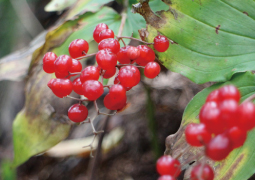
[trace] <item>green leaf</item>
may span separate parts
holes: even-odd
[[[219,83],[205,89],[197,94],[190,102],[186,108],[183,115],[183,121],[179,131],[173,137],[169,138],[173,140],[167,142],[167,146],[170,154],[174,155],[178,154],[180,150],[186,148],[187,144],[185,140],[184,130],[187,124],[194,122],[199,123],[198,116],[199,112],[202,106],[205,102],[206,98],[210,92],[224,85],[228,84],[232,84],[236,86],[239,90],[241,94],[241,101],[242,101],[255,93],[255,75],[249,71],[245,73],[238,73],[233,76],[230,81],[223,83]],[[248,137],[244,145],[230,153],[230,155],[224,160],[220,162],[216,162],[210,161],[209,163],[214,166],[215,170],[215,179],[220,180],[224,180],[229,179],[233,180],[248,179],[251,175],[255,173],[255,148],[254,144],[255,132],[254,130],[248,133]],[[193,156],[200,154],[203,150],[198,148],[194,148],[185,155],[186,159]],[[182,161],[186,161],[183,158]],[[174,145],[169,145],[172,143]]]
[[[6,160],[6,159],[2,161],[1,164],[1,179],[6,180],[16,180],[16,168],[15,170],[12,166],[12,162],[10,160]]]
[[[247,0],[243,1],[239,0],[193,0],[172,0],[168,3],[170,8],[167,12],[163,12],[159,15],[163,18],[156,18],[146,8],[144,17],[150,25],[148,28],[149,35],[147,41],[152,42],[158,31],[176,43],[170,45],[169,49],[163,53],[155,52],[162,63],[162,64],[172,71],[180,73],[197,83],[204,83],[209,81],[222,82],[228,80],[236,73],[254,69],[255,63],[255,15],[254,11],[255,7],[255,1],[251,0]]]

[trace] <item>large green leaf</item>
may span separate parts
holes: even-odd
[[[167,153],[176,156],[180,151],[188,146],[185,140],[184,130],[187,124],[194,122],[199,122],[199,120],[197,119],[200,109],[205,102],[206,98],[210,92],[226,84],[234,84],[240,91],[242,96],[241,101],[242,101],[255,93],[255,75],[249,71],[245,73],[239,73],[235,74],[231,80],[227,82],[223,83],[219,83],[205,89],[197,94],[191,101],[186,108],[183,117],[183,121],[179,131],[173,136],[168,138],[167,143]],[[253,130],[248,133],[248,137],[245,143],[242,147],[235,150],[223,161],[219,162],[215,162],[211,161],[209,163],[213,165],[215,169],[215,180],[235,180],[248,179],[251,175],[255,173],[255,145],[254,147],[255,130]],[[193,148],[181,158],[182,163],[191,157],[195,157],[198,153],[199,154],[204,150],[197,148]]]
[[[172,71],[180,73],[197,83],[202,83],[210,81],[222,82],[230,79],[232,75],[236,73],[254,69],[255,63],[255,17],[254,13],[255,5],[255,0],[195,0],[174,0],[168,1],[164,0],[168,3],[170,9],[160,14],[161,18],[156,18],[147,7],[145,2],[143,10],[139,9],[136,11],[143,13],[144,17],[150,25],[147,29],[149,33],[147,41],[152,42],[157,33],[159,32],[177,43],[171,44],[167,52],[162,53],[156,52],[156,53],[162,64]]]

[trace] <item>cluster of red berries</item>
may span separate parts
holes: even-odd
[[[56,96],[62,98],[68,96],[73,91],[80,95],[84,95],[89,101],[94,101],[102,95],[104,91],[104,87],[102,83],[103,78],[107,79],[113,77],[116,73],[116,67],[119,71],[115,78],[113,85],[107,86],[109,89],[109,93],[105,96],[104,101],[105,107],[111,110],[119,110],[126,106],[126,91],[137,85],[140,81],[140,72],[137,67],[144,68],[144,75],[149,78],[154,78],[160,73],[160,67],[158,63],[154,62],[155,58],[155,53],[151,48],[146,45],[140,45],[136,47],[132,46],[128,46],[120,47],[119,41],[121,37],[114,38],[115,36],[113,31],[105,24],[101,23],[96,26],[93,35],[94,40],[98,43],[98,51],[96,54],[97,67],[93,66],[89,66],[82,70],[82,66],[79,60],[86,57],[89,47],[88,42],[82,39],[77,39],[71,42],[69,46],[69,52],[70,56],[66,55],[62,55],[58,57],[52,52],[46,53],[43,58],[43,68],[46,73],[55,73],[56,78],[49,81],[48,86]],[[75,122],[81,122],[85,120],[88,114],[87,108],[80,103],[71,106],[68,112],[69,119]],[[165,36],[157,35],[154,40],[154,47],[157,51],[162,52],[166,51],[169,46],[169,41]],[[69,80],[70,76],[81,74],[72,82]],[[101,82],[98,81],[101,75]],[[139,66],[133,64],[135,63]]]

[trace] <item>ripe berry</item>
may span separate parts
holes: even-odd
[[[170,156],[168,155],[167,155],[160,157],[157,161],[156,166],[157,170],[160,175],[169,175],[173,176],[178,177],[181,171],[180,164],[180,162],[178,160],[174,159]]]
[[[251,102],[245,102],[241,104],[238,109],[238,127],[245,131],[248,131],[254,128],[255,126],[255,105]]]
[[[124,106],[125,108],[127,98],[126,97],[126,96],[121,99],[120,98],[116,99],[114,99],[109,95],[111,94],[107,94],[104,99],[104,105],[107,109],[114,110],[118,110],[123,108]]]
[[[73,85],[73,88],[74,92],[75,92],[80,95],[83,95],[82,83],[80,79],[80,77],[76,77],[78,78],[74,79],[73,83],[72,81]]]
[[[91,66],[87,66],[86,68],[82,70],[80,77],[81,82],[83,83],[88,80],[98,80],[100,75],[99,70],[97,67]]]
[[[213,101],[217,103],[221,102],[220,101],[219,96],[219,90],[218,89],[213,91],[207,96],[206,102]]]
[[[227,131],[227,135],[229,138],[232,144],[233,148],[237,148],[243,145],[247,137],[247,132],[243,130],[242,130],[238,127],[233,127]]]
[[[207,130],[205,125],[201,123],[199,124],[191,123],[186,127],[185,132],[186,141],[192,146],[196,146],[198,147],[203,145],[209,142],[211,138],[211,135]]]
[[[84,96],[88,98],[91,101],[98,99],[103,93],[104,91],[103,86],[99,81],[93,80],[88,80],[84,82],[82,86]]]
[[[60,79],[66,78],[64,79],[68,79],[72,76],[69,76],[69,72],[62,73],[56,72],[55,73],[56,78],[62,78]]]
[[[119,84],[115,84],[114,86],[113,84],[109,90],[109,95],[110,95],[112,99],[124,99],[122,98],[126,97],[126,92],[125,88],[121,85]]]
[[[52,86],[52,83],[56,80],[54,79],[50,79],[50,80],[47,84],[47,85],[51,90]]]
[[[156,77],[160,72],[160,67],[158,63],[154,62],[149,62],[145,67],[144,71],[144,75],[148,78],[152,79]]]
[[[68,95],[72,92],[72,82],[68,79],[56,79],[52,82],[51,87],[51,88],[54,94],[58,97],[62,98]]]
[[[159,35],[155,37],[154,40],[154,48],[159,52],[164,52],[168,49],[169,45],[169,41],[165,36]]]
[[[77,58],[87,54],[88,50],[89,50],[89,46],[88,42],[82,39],[77,39],[73,41],[72,41],[69,46],[68,51],[69,49],[69,53],[72,58]]]
[[[205,152],[208,157],[215,161],[220,161],[226,158],[228,155],[232,150],[232,145],[230,140],[228,136],[223,134],[220,134],[211,139],[211,141],[206,145],[206,149]]]
[[[94,30],[93,35],[94,40],[98,43],[100,42],[100,40],[99,35],[102,30],[107,29],[108,29],[108,26],[106,24],[102,23],[101,23],[97,25]]]
[[[119,43],[116,39],[110,38],[109,39],[105,39],[100,42],[98,46],[99,51],[100,50],[108,48],[109,49],[115,54],[116,54],[118,53],[120,49],[120,45]]]
[[[132,87],[137,85],[140,81],[140,73],[138,69],[134,66],[125,66],[120,69],[118,77],[121,84],[126,87]]]
[[[101,68],[105,70],[110,69],[115,67],[117,63],[117,56],[109,49],[105,49],[98,51],[98,53],[96,55],[96,60],[98,64]]]
[[[168,175],[162,175],[164,176],[160,176],[157,180],[175,180],[177,179],[172,176]]]
[[[75,60],[77,59],[72,59],[72,65],[69,69],[69,71],[70,73],[81,72],[82,68],[82,66],[80,62],[81,61]]]
[[[81,104],[75,104],[71,106],[68,111],[68,116],[70,120],[77,123],[86,120],[86,119],[88,115],[88,111],[86,107],[87,106],[85,106]]]
[[[232,99],[236,101],[237,102],[239,102],[241,96],[240,93],[236,87],[232,85],[226,85],[228,86],[224,86],[219,89],[219,98],[221,101],[229,99]]]
[[[99,41],[101,42],[103,39],[114,38],[114,32],[110,29],[105,29],[101,31],[99,35]]]
[[[136,59],[136,63],[142,66],[145,66],[147,63],[152,62],[155,60],[155,54],[153,50],[149,47],[145,45],[140,45],[136,47],[138,48],[140,52],[140,56]]]
[[[133,60],[137,59],[140,55],[140,50],[136,47],[132,46],[131,45],[129,49],[128,47],[127,53],[128,57],[132,60]]]
[[[127,53],[129,48],[132,46],[124,46],[123,48],[122,46],[117,54],[118,61],[122,64],[130,64],[130,58]]]
[[[103,78],[108,79],[114,76],[116,72],[116,67],[110,69],[104,70]]]
[[[54,73],[55,71],[54,63],[57,58],[57,55],[55,53],[51,52],[48,52],[44,55],[43,60],[43,68],[46,73]]]
[[[195,166],[194,166],[191,172],[191,179],[194,180],[213,180],[214,178],[214,172],[211,167],[207,164],[203,165],[199,164]]]
[[[64,74],[68,72],[70,67],[72,66],[72,58],[66,55],[62,55],[58,57],[54,63],[55,71],[56,72],[58,72],[60,74]]]

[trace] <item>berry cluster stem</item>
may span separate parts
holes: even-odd
[[[94,56],[98,53],[91,53],[93,54],[89,54],[82,56],[81,56],[77,58],[74,59],[78,60],[82,60],[81,59],[93,56]]]
[[[141,42],[145,44],[150,45],[154,44],[155,43],[151,43],[138,39],[133,37],[123,36],[117,36],[118,39],[122,39],[123,38],[135,40]]]

